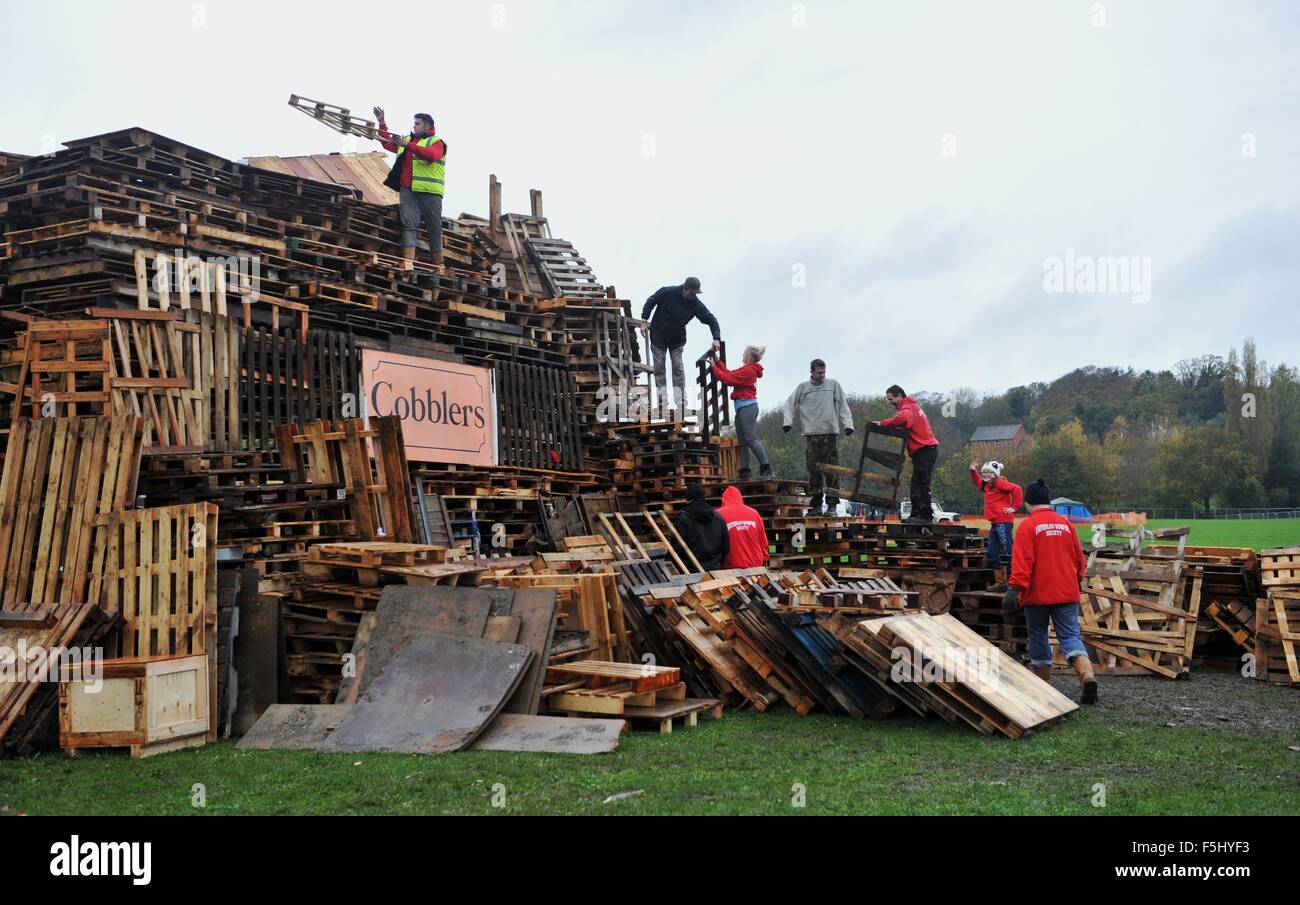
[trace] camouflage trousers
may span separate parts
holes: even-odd
[[[838,491],[839,487],[838,476],[832,473],[823,473],[817,466],[824,464],[838,465],[838,436],[834,434],[817,434],[806,436],[806,464],[809,475],[809,490],[812,498],[811,505],[814,510],[821,509],[823,496],[828,509],[833,510],[839,503]]]

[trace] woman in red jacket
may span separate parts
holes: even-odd
[[[772,478],[773,472],[764,447],[757,435],[758,406],[756,396],[756,381],[763,376],[763,368],[760,363],[765,351],[765,346],[748,346],[744,352],[742,366],[734,370],[728,369],[724,363],[715,363],[712,370],[714,375],[725,385],[733,387],[731,397],[735,406],[735,427],[740,443],[741,467],[738,480],[745,481],[751,478],[751,452],[758,459],[760,466],[759,478]]]

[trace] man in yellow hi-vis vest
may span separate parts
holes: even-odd
[[[399,214],[403,229],[402,237],[403,255],[408,260],[414,260],[419,228],[423,222],[428,232],[432,263],[440,268],[443,264],[442,224],[442,205],[444,192],[447,145],[444,139],[435,134],[434,119],[427,113],[414,114],[411,134],[402,139],[388,132],[382,107],[375,107],[373,111],[379,124],[379,140],[385,149],[399,155],[384,184],[399,192]]]

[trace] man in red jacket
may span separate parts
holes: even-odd
[[[723,560],[723,568],[735,569],[763,566],[769,560],[769,545],[763,520],[756,510],[745,504],[741,493],[735,486],[729,486],[724,492],[721,505],[716,512],[726,524],[729,535],[729,548]]]
[[[1086,576],[1086,561],[1080,540],[1072,524],[1049,505],[1051,490],[1041,478],[1026,488],[1024,497],[1031,514],[1019,526],[1013,555],[1010,586],[1003,598],[1003,611],[1008,614],[1023,607],[1029,634],[1028,643],[1031,669],[1040,678],[1050,683],[1052,656],[1048,635],[1049,621],[1054,630],[1062,652],[1079,676],[1082,690],[1081,703],[1091,704],[1097,701],[1097,684],[1086,649],[1081,639],[1078,621],[1081,583]]]
[[[912,460],[912,472],[909,493],[911,501],[911,515],[909,521],[929,523],[933,520],[931,493],[931,482],[938,455],[938,441],[931,428],[927,417],[916,399],[907,395],[899,385],[893,385],[886,392],[886,399],[897,411],[896,416],[873,424],[885,427],[901,427],[909,431],[906,443],[907,452]]]
[[[1006,586],[1007,570],[1011,562],[1013,550],[1013,529],[1014,518],[1022,503],[1023,492],[1020,486],[1002,477],[1003,464],[997,461],[989,461],[981,464],[973,460],[970,464],[970,476],[973,484],[981,490],[984,500],[984,516],[990,523],[986,554],[986,566],[994,571],[995,584],[990,590],[1004,590]]]

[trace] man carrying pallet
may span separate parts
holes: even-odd
[[[1059,647],[1079,677],[1082,691],[1080,703],[1091,704],[1097,702],[1097,684],[1086,649],[1081,639],[1079,624],[1081,586],[1086,577],[1087,563],[1079,537],[1071,523],[1050,505],[1051,493],[1049,486],[1041,479],[1025,488],[1024,499],[1031,514],[1019,526],[1013,552],[1010,585],[1003,598],[1002,608],[1005,615],[1023,608],[1028,631],[1028,641],[1031,669],[1042,680],[1050,683],[1053,658],[1048,632],[1049,623],[1055,631]]]
[[[384,149],[399,154],[384,184],[399,192],[399,214],[402,226],[403,257],[414,261],[418,234],[422,222],[428,232],[432,264],[443,267],[442,216],[447,148],[446,140],[435,134],[434,119],[428,113],[416,113],[413,119],[412,132],[403,139],[389,133],[383,109],[377,106],[372,110],[378,121],[379,139]]]
[[[647,299],[641,314],[643,335],[649,334],[659,410],[666,408],[666,358],[671,356],[674,397],[679,418],[685,411],[685,370],[682,356],[686,340],[686,325],[695,318],[710,327],[714,352],[721,349],[720,327],[716,318],[699,299],[701,284],[697,277],[688,277],[683,284],[662,287]]]
[[[842,428],[845,437],[854,434],[852,415],[845,395],[838,381],[826,377],[826,363],[819,358],[810,362],[810,379],[800,384],[783,405],[783,430],[787,433],[792,429],[794,416],[797,410],[806,444],[805,460],[809,476],[812,514],[821,513],[824,498],[827,514],[834,515],[838,507],[838,477],[832,472],[822,472],[821,465],[838,465],[838,437]]]
[[[886,390],[885,399],[897,410],[895,417],[872,423],[882,427],[904,428],[909,432],[906,442],[907,453],[912,460],[912,472],[909,493],[911,504],[911,515],[906,521],[928,523],[934,521],[931,494],[931,482],[938,455],[939,444],[931,428],[928,418],[916,399],[907,395],[900,385],[895,384]]]

